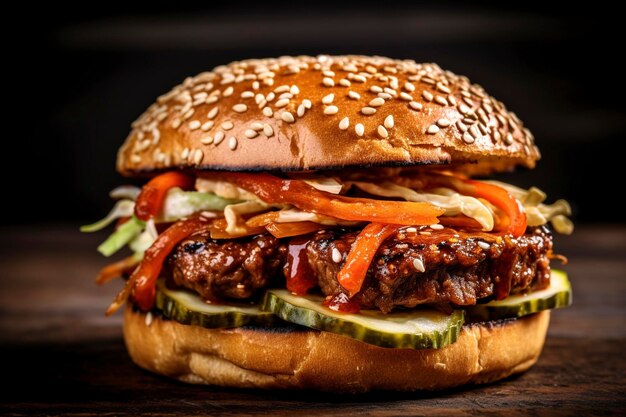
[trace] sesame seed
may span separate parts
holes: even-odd
[[[380,137],[384,139],[388,138],[388,132],[386,128],[382,125],[379,125],[377,129],[377,132]]]
[[[374,66],[368,65],[365,69],[368,73],[373,74],[377,72],[377,70]]]
[[[383,99],[385,100],[389,100],[393,98],[394,97],[390,94],[383,92],[379,93],[378,92],[378,97]]]
[[[476,126],[477,125],[471,125],[469,129],[469,133],[475,138],[477,138],[481,136],[481,134],[479,130]]]
[[[213,96],[209,96],[205,101],[206,104],[212,104],[218,101],[219,99],[220,98],[216,95],[211,95]]]
[[[255,96],[255,94],[251,91],[245,91],[241,93],[240,97],[243,98],[251,98]]]
[[[333,262],[337,263],[341,262],[342,258],[342,255],[336,247],[332,249],[332,258]]]
[[[382,106],[385,102],[384,98],[376,97],[369,102],[369,106],[374,107],[378,107]]]
[[[339,129],[342,130],[347,130],[350,124],[349,118],[348,117],[344,117],[339,123]]]
[[[302,102],[306,109],[311,109],[312,107],[312,102],[308,99],[304,99]]]
[[[291,93],[287,92],[286,93],[282,93],[278,98],[279,99],[289,99],[293,98],[293,95]]]
[[[351,82],[348,79],[344,78],[339,81],[340,86],[349,87],[351,86]]]
[[[184,116],[183,114],[183,118],[184,120],[188,119],[194,114],[195,110],[193,108],[185,112]]]
[[[151,312],[148,312],[145,317],[145,325],[149,327],[152,324],[153,320],[153,316]]]
[[[181,153],[181,159],[186,160],[189,156],[190,152],[189,148],[185,147]]]
[[[438,126],[434,124],[428,127],[427,132],[429,134],[435,134],[439,132],[440,130]]]
[[[324,77],[322,81],[322,84],[327,87],[333,87],[334,85],[335,84],[333,79],[328,77]]]
[[[216,146],[218,145],[224,140],[225,136],[225,135],[223,131],[219,131],[215,134],[214,139],[214,143]]]
[[[459,111],[464,115],[470,113],[471,109],[466,105],[465,104],[461,104],[459,107]]]
[[[442,118],[438,120],[437,123],[438,126],[444,128],[450,126],[451,124],[450,120],[449,120],[445,118]]]
[[[429,227],[434,230],[443,230],[444,228],[444,226],[440,224],[431,224]]]
[[[438,104],[445,106],[449,105],[448,104],[448,101],[442,96],[438,96],[440,95],[436,96],[434,101]]]
[[[233,94],[234,90],[235,89],[231,86],[230,86],[224,90],[222,94],[225,97],[227,97]]]
[[[401,92],[400,94],[400,98],[407,101],[413,101],[413,97],[409,94],[405,92]]]
[[[324,109],[324,114],[327,115],[333,115],[337,113],[338,113],[338,107],[333,105],[334,106],[329,106]]]
[[[194,121],[189,122],[188,126],[190,130],[194,130],[198,129],[201,125],[201,122],[197,120],[192,120]]]
[[[405,230],[405,232],[410,233],[416,233],[417,231],[418,230],[414,227],[407,227]]]
[[[217,107],[215,107],[208,112],[207,117],[210,119],[214,119],[218,113],[219,112],[219,108]]]
[[[263,128],[263,124],[258,122],[254,122],[250,124],[250,128],[256,131],[261,131]]]
[[[254,81],[252,84],[252,88],[255,90],[258,90],[260,86],[260,83],[258,81]]]
[[[491,245],[483,241],[478,241],[477,244],[480,248],[484,250],[488,250],[490,249]]]
[[[474,143],[475,139],[469,132],[465,132],[462,137],[463,141],[468,144],[470,144]]]
[[[409,106],[414,110],[418,110],[416,111],[422,110],[423,106],[421,103],[415,101],[411,101],[409,104]]]
[[[349,91],[348,94],[348,96],[349,98],[357,100],[360,99],[360,94],[357,93],[353,91]]]
[[[263,115],[265,115],[267,117],[272,117],[273,115],[273,110],[269,107],[264,107],[262,110]]]
[[[468,128],[463,122],[459,120],[456,125],[457,125],[457,127],[460,131],[465,132],[469,129]]]
[[[207,131],[213,127],[214,126],[214,122],[210,120],[201,125],[201,130],[203,131]]]
[[[423,91],[422,96],[425,100],[430,102],[431,101],[433,100],[433,94],[427,91]]]
[[[359,123],[355,125],[355,133],[358,135],[356,136],[362,137],[364,134],[364,125],[360,123]]]
[[[374,93],[379,93],[383,92],[383,90],[380,86],[372,85],[369,90]]]
[[[293,115],[289,112],[283,112],[281,115],[281,119],[285,122],[290,123],[294,123],[295,121],[295,119]]]
[[[274,132],[272,127],[269,124],[265,124],[263,128],[263,134],[268,137],[269,137],[273,136]]]
[[[275,105],[277,108],[281,108],[286,106],[289,104],[290,100],[285,98],[286,99],[281,99],[276,102]]]
[[[355,75],[352,77],[353,81],[361,83],[365,83],[366,82],[366,78],[362,75]]]
[[[196,165],[199,165],[201,162],[204,156],[204,155],[201,149],[196,149],[194,153],[193,160]]]
[[[455,106],[457,105],[457,101],[455,97],[454,96],[450,94],[447,98],[448,102],[453,106]]]
[[[465,96],[464,95],[463,100],[468,106],[473,106],[474,104],[474,103],[471,99],[470,97]]]
[[[414,269],[417,271],[422,273],[425,272],[425,268],[424,264],[422,260],[418,258],[414,258],[413,263],[412,261]]]
[[[265,98],[267,102],[268,101],[269,102],[273,101],[273,100],[276,96],[274,92],[271,92],[267,94]]]
[[[335,76],[335,72],[328,70],[326,70],[321,73],[326,77],[333,77]]]
[[[443,84],[441,83],[437,83],[437,90],[444,93],[449,94],[451,93],[451,90]]]
[[[223,130],[230,130],[234,128],[234,124],[230,121],[226,121],[222,123],[221,126]]]
[[[296,113],[298,117],[303,117],[305,113],[306,109],[304,105],[305,104],[300,104],[297,109]]]
[[[363,107],[361,110],[362,114],[367,115],[373,115],[375,112],[376,114],[376,109],[371,107]]]
[[[390,129],[394,127],[395,123],[393,116],[394,115],[389,115],[385,118],[384,122],[384,126],[388,129]]]
[[[421,82],[431,85],[433,85],[435,84],[435,80],[432,79],[427,77],[422,77],[421,80]]]
[[[392,88],[385,87],[384,89],[384,93],[385,92],[392,95],[392,96],[396,96],[398,95],[396,90]]]
[[[140,156],[136,154],[132,154],[131,157],[131,162],[137,164],[141,162],[141,158]]]
[[[493,133],[493,138],[495,142],[499,142],[500,141],[502,137],[499,131],[497,130],[496,129]]]
[[[246,111],[247,111],[247,105],[240,103],[241,104],[237,104],[232,107],[233,111],[237,112],[238,113],[242,113]]]
[[[334,94],[331,93],[323,97],[322,100],[323,104],[324,104],[328,105],[332,103],[334,99]]]
[[[297,85],[292,85],[290,89],[290,93],[295,96],[296,94],[297,96],[300,92],[300,91]]]
[[[231,136],[229,139],[228,146],[230,150],[234,150],[237,148],[238,142],[236,138],[237,137]]]
[[[287,85],[282,85],[274,89],[274,92],[277,94],[283,93],[289,91],[290,91],[290,87]]]
[[[504,141],[506,145],[511,145],[513,142],[513,135],[510,133],[509,133],[504,137]]]
[[[206,145],[212,144],[213,142],[213,137],[209,135],[208,135],[204,137],[199,141],[203,144]]]
[[[248,130],[245,130],[244,134],[247,138],[251,139],[255,138],[258,134],[259,133],[255,130],[251,129],[246,129]]]
[[[415,91],[415,87],[412,83],[408,82],[407,81],[404,85],[404,89],[410,92],[411,92]]]

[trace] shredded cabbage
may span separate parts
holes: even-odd
[[[239,226],[239,221],[240,215],[266,211],[273,206],[259,201],[246,201],[241,203],[228,205],[224,210],[224,215],[227,222],[226,232],[230,234],[244,233],[245,229]]]
[[[155,226],[154,220],[151,219],[146,222],[144,230],[135,238],[129,242],[130,249],[134,252],[134,256],[140,259],[142,258],[144,253],[154,242],[158,236],[158,232]]]
[[[137,187],[128,185],[119,186],[112,190],[109,194],[110,197],[114,199],[123,199],[121,198],[129,199],[135,201],[140,193],[141,189]]]
[[[256,195],[225,181],[217,181],[204,178],[197,178],[195,186],[197,191],[205,193],[212,193],[225,199],[257,201],[261,201]]]
[[[546,224],[549,221],[557,232],[563,234],[572,234],[574,226],[570,219],[566,216],[571,216],[571,208],[568,202],[562,199],[558,200],[551,205],[542,204],[547,196],[543,191],[535,187],[531,187],[528,191],[523,189],[503,182],[491,180],[486,182],[496,185],[505,189],[512,195],[519,200],[523,207],[527,217],[527,222],[529,226],[537,226]]]
[[[336,179],[332,177],[315,177],[313,178],[305,179],[304,182],[318,190],[328,192],[332,194],[339,194],[342,190],[343,184]]]
[[[116,220],[123,217],[128,217],[133,215],[134,211],[134,202],[130,200],[119,200],[105,218],[92,224],[81,226],[80,229],[81,232],[93,232],[98,231],[103,229]]]
[[[177,187],[169,190],[164,201],[161,211],[155,220],[157,223],[162,222],[172,222],[200,211],[211,210],[223,210],[228,206],[240,202],[236,199],[229,199],[221,197],[213,193],[206,192],[184,191]]]
[[[492,231],[494,224],[493,212],[481,201],[473,197],[462,195],[450,189],[444,188],[433,189],[430,193],[419,192],[407,187],[402,186],[389,182],[385,182],[378,184],[366,182],[351,182],[351,184],[371,194],[386,197],[396,197],[415,202],[427,202],[445,210],[444,215],[453,216],[461,213],[468,217],[475,219],[482,227],[486,231]]]
[[[145,222],[132,215],[132,217],[120,226],[97,248],[100,253],[107,257],[112,255],[132,240],[139,236],[145,226]]]

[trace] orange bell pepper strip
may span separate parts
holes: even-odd
[[[340,196],[318,190],[301,180],[283,179],[266,173],[214,172],[210,174],[212,178],[227,181],[254,194],[267,203],[290,204],[303,210],[326,215],[349,221],[362,221],[408,225],[428,225],[438,223],[438,217],[445,211],[428,203],[380,200]]]
[[[139,262],[134,256],[130,256],[121,260],[110,264],[102,268],[98,274],[96,279],[96,283],[100,285],[104,284],[115,278],[121,277],[124,272],[128,271],[139,263]]]
[[[210,221],[199,216],[190,219],[178,221],[171,226],[158,236],[155,242],[146,251],[143,259],[131,275],[124,288],[117,296],[113,302],[106,311],[106,315],[110,315],[119,309],[130,295],[140,309],[144,311],[148,311],[153,307],[156,293],[156,282],[162,269],[164,261],[177,244],[193,233],[207,229],[210,225]]]
[[[351,298],[360,291],[370,265],[380,246],[386,239],[398,231],[401,225],[392,224],[370,223],[358,235],[347,257],[344,265],[337,275],[339,284],[347,291]]]
[[[265,226],[266,230],[272,234],[275,238],[282,238],[303,235],[311,233],[328,227],[321,224],[307,221],[301,222],[272,223],[270,223]]]
[[[135,204],[135,216],[141,220],[146,221],[156,216],[160,211],[167,193],[171,188],[178,187],[184,190],[189,190],[193,188],[194,184],[194,179],[188,175],[178,171],[172,171],[156,176],[143,186]]]

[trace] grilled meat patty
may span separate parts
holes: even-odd
[[[450,229],[430,231],[430,235],[415,233],[401,233],[385,241],[378,251],[370,267],[362,288],[356,299],[363,308],[375,308],[387,313],[396,307],[413,307],[420,304],[439,304],[472,305],[478,300],[489,297],[503,298],[510,293],[517,293],[543,288],[549,284],[549,253],[552,247],[552,237],[545,227],[529,229],[527,234],[516,239],[508,237],[497,238],[483,234],[471,235],[460,234]],[[205,234],[196,234],[181,242],[168,259],[170,278],[175,284],[197,291],[204,299],[245,299],[254,296],[260,289],[275,285],[284,285],[283,267],[287,261],[288,239],[279,240],[270,235],[263,235],[237,240],[214,240]],[[342,291],[336,278],[359,231],[337,230],[325,230],[313,234],[305,250],[311,271],[317,278],[320,289],[326,296]],[[332,260],[335,248],[341,256],[339,263]]]

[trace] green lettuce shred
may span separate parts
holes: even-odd
[[[117,228],[97,249],[103,255],[108,257],[115,253],[132,240],[141,234],[145,226],[145,222],[134,216],[132,216],[129,220]]]

